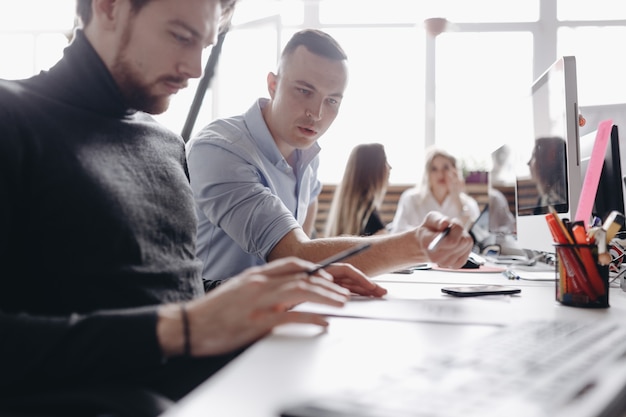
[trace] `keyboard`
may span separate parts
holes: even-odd
[[[401,369],[379,375],[365,383],[291,406],[282,412],[281,417],[402,417],[541,416],[623,416],[626,409],[626,328],[617,323],[605,319],[591,322],[557,321],[526,322],[500,329],[473,344],[421,358]],[[611,381],[608,387],[601,385],[599,376]]]

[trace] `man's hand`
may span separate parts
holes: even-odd
[[[188,316],[191,356],[204,356],[225,353],[246,345],[262,337],[271,331],[275,326],[288,323],[307,323],[325,327],[329,324],[324,317],[318,314],[290,311],[291,307],[306,301],[341,307],[349,298],[349,289],[361,290],[365,292],[378,292],[364,276],[352,268],[340,265],[330,268],[337,271],[340,281],[347,285],[347,290],[332,282],[333,277],[327,272],[322,271],[310,276],[304,272],[316,266],[312,263],[295,258],[284,258],[262,266],[250,268],[227,281],[201,298],[188,302],[185,307]],[[165,356],[174,356],[182,353],[184,330],[182,326],[182,312],[179,305],[167,305],[160,308],[157,332]]]
[[[375,297],[381,297],[387,293],[387,290],[376,283],[369,280],[365,274],[350,264],[341,263],[337,263],[324,269],[331,274],[335,283],[351,291],[351,292],[359,295]]]
[[[459,222],[446,217],[437,212],[429,212],[421,226],[417,228],[418,239],[428,258],[442,267],[459,268],[465,264],[473,246],[473,239]],[[447,235],[437,246],[434,250],[429,252],[427,248],[429,244],[439,233],[445,229],[448,225],[452,226],[450,231]]]

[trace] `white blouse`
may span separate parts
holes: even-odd
[[[452,198],[448,195],[440,205],[429,191],[424,198],[422,191],[417,186],[404,191],[400,197],[397,208],[391,228],[392,233],[400,232],[408,230],[420,225],[426,216],[431,211],[437,211],[449,217],[459,219],[468,217],[473,221],[478,218],[480,211],[478,204],[475,199],[465,193],[461,193],[460,198],[463,206],[462,210],[454,203]]]

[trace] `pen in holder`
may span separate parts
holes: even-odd
[[[596,244],[555,244],[557,257],[556,268],[556,300],[565,305],[578,307],[597,308],[609,308],[609,297],[608,266],[601,265],[598,261],[598,249]]]

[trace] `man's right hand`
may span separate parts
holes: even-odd
[[[185,308],[188,316],[191,356],[205,356],[225,353],[249,344],[269,333],[276,326],[288,323],[306,323],[325,327],[329,324],[323,316],[312,313],[289,311],[292,307],[303,302],[312,302],[342,307],[349,298],[349,291],[333,283],[333,277],[323,270],[310,276],[304,271],[314,268],[315,264],[292,257],[278,260],[259,267],[249,268],[200,298],[187,303]],[[183,353],[184,341],[184,332],[180,305],[170,304],[160,308],[157,333],[165,356],[175,356]]]
[[[464,226],[457,221],[444,216],[440,213],[436,212],[429,212],[421,226],[417,228],[418,238],[423,249],[429,260],[443,267],[459,268],[465,264],[472,249],[474,243],[472,238],[464,228]],[[427,247],[432,240],[449,225],[453,226],[447,235],[433,251],[428,251]]]

